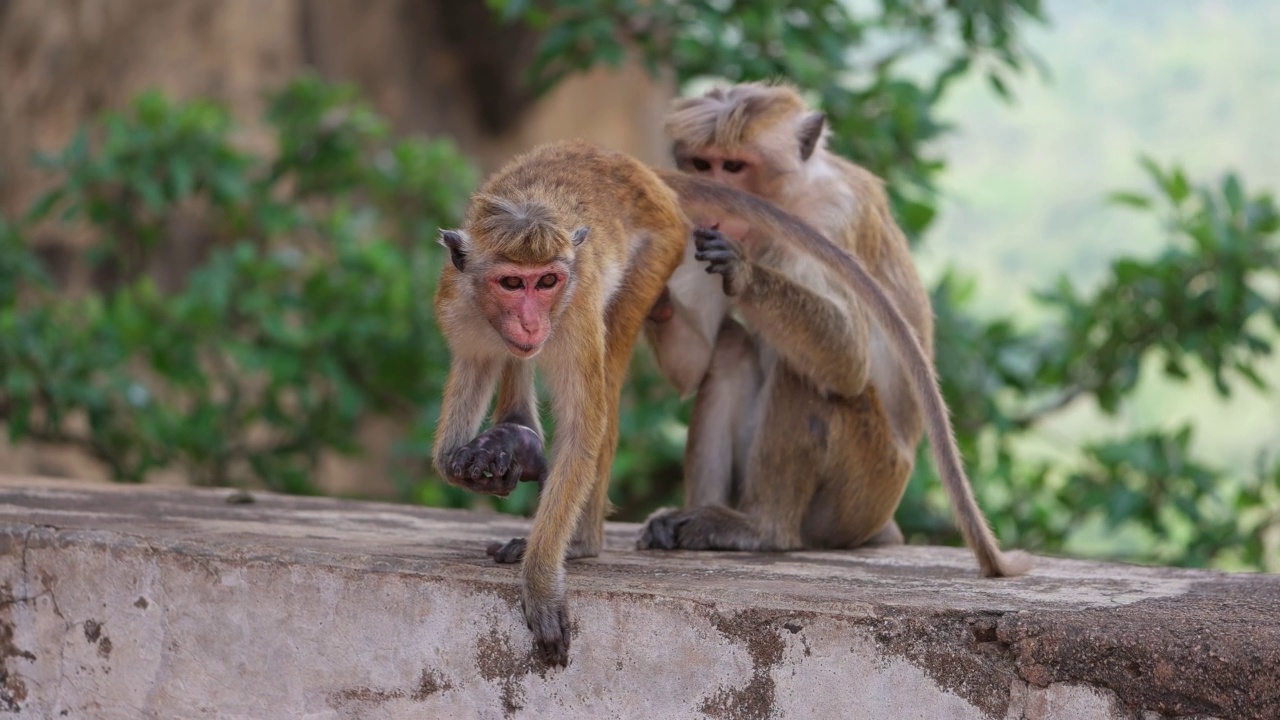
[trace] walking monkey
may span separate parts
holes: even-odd
[[[609,473],[616,448],[621,387],[643,321],[689,242],[691,227],[672,190],[639,161],[577,142],[544,146],[519,157],[488,179],[473,198],[462,229],[442,231],[441,242],[450,253],[434,298],[435,314],[453,356],[432,456],[437,469],[448,481],[477,491],[506,495],[520,478],[540,480],[540,500],[530,536],[493,549],[499,561],[522,562],[522,607],[542,661],[566,666],[570,637],[564,582],[564,559],[594,556],[601,550]],[[546,372],[557,431],[549,468],[544,463],[534,384],[534,361]],[[496,388],[497,396],[493,428],[475,437]]]
[[[750,219],[726,215],[723,231],[699,227],[695,234],[696,254],[678,268],[645,327],[663,372],[684,395],[696,390],[685,458],[686,508],[660,510],[648,518],[637,545],[645,549],[791,550],[808,547],[842,548],[903,542],[893,517],[911,473],[922,430],[928,428],[935,461],[967,542],[987,577],[1025,573],[1030,559],[1023,553],[1002,555],[972,495],[933,369],[933,324],[930,303],[878,177],[825,149],[823,113],[811,111],[792,88],[753,82],[677,101],[666,121],[678,169],[767,199],[808,223],[789,234],[751,225]]]
[[[616,448],[622,383],[642,324],[689,247],[693,226],[687,214],[744,217],[767,233],[794,236],[800,223],[766,202],[710,181],[668,171],[661,177],[633,158],[577,141],[543,146],[517,158],[489,178],[473,197],[462,229],[442,231],[440,241],[450,251],[434,299],[435,315],[453,356],[432,455],[436,470],[449,482],[480,492],[506,496],[521,479],[540,482],[539,504],[530,536],[488,548],[498,562],[521,563],[523,611],[542,661],[565,666],[570,642],[564,583],[564,560],[598,555],[602,544],[609,475]],[[556,430],[549,467],[545,461],[533,380],[535,363],[547,376]],[[492,428],[476,435],[496,390]]]

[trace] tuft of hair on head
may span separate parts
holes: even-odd
[[[555,212],[548,204],[532,199],[510,199],[494,195],[478,194],[473,199],[470,224],[474,234],[483,235],[491,252],[511,262],[533,265],[571,258],[575,241],[558,220]]]
[[[665,132],[679,144],[690,149],[709,146],[730,150],[755,142],[761,134],[808,112],[808,107],[797,91],[791,86],[781,82],[770,83],[754,82],[712,89],[700,97],[678,99],[674,101],[665,123]]]

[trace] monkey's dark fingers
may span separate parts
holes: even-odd
[[[700,250],[695,253],[695,259],[699,261],[708,262],[736,262],[740,261],[740,255],[735,251],[724,249],[708,249],[706,250]]]
[[[731,273],[737,268],[737,263],[733,262],[719,261],[709,263],[705,271],[710,274],[724,274]]]
[[[510,480],[506,474],[499,474],[494,469],[493,463],[485,458],[476,458],[468,468],[461,475],[455,476],[454,482],[460,486],[473,492],[503,497],[507,496],[514,491],[518,481]]]
[[[695,251],[695,257],[702,259],[704,254],[715,253],[729,253],[735,256],[741,255],[736,248],[724,242],[707,242],[697,244]]]
[[[637,549],[662,549],[669,550],[677,548],[677,540],[678,528],[683,523],[679,510],[670,508],[664,508],[653,513],[647,520],[637,541]]]
[[[568,663],[568,655],[570,647],[570,627],[567,609],[560,603],[549,607],[536,603],[530,603],[525,606],[526,621],[535,638],[535,651],[540,661],[548,665],[566,667]]]
[[[713,263],[706,268],[707,274],[719,274],[722,278],[722,289],[725,295],[729,296],[733,296],[737,293],[734,287],[734,277],[738,267],[736,263]]]
[[[521,471],[514,474],[519,480],[528,481],[540,480],[545,473],[547,466],[541,439],[532,429],[515,423],[502,423],[489,430],[486,434],[492,447],[501,449],[495,468],[495,473],[510,477],[513,473],[509,472],[510,467],[517,465],[521,466]],[[503,464],[504,459],[510,464]]]
[[[696,226],[693,230],[693,235],[696,244],[701,244],[708,241],[722,240],[726,237],[715,227]]]
[[[486,481],[498,474],[497,467],[499,452],[482,444],[473,453],[469,475],[471,479],[479,481],[479,485],[487,484]]]
[[[511,462],[503,478],[505,481],[513,487],[520,481],[524,470],[523,465],[518,462]]]
[[[473,453],[467,446],[463,446],[455,451],[450,460],[448,469],[452,477],[456,479],[463,479],[467,477],[468,471],[472,464]]]
[[[739,246],[737,242],[725,235],[717,231],[710,231],[699,233],[695,231],[695,248],[698,250],[712,250],[719,249],[728,250],[740,254]]]
[[[504,543],[491,543],[487,549],[487,553],[493,557],[496,563],[503,564],[518,564],[523,558],[528,541],[524,538],[516,538]]]

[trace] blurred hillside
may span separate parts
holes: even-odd
[[[1117,255],[1150,256],[1167,240],[1152,218],[1106,203],[1106,194],[1118,189],[1148,189],[1136,158],[1143,155],[1180,162],[1194,175],[1211,179],[1236,170],[1257,189],[1280,189],[1280,144],[1275,139],[1280,110],[1280,64],[1274,39],[1280,35],[1280,5],[1259,0],[1190,0],[1172,3],[1053,0],[1047,4],[1050,25],[1026,27],[1027,43],[1048,67],[1047,79],[1031,71],[1010,86],[1015,100],[1005,104],[980,77],[967,78],[942,104],[943,115],[957,128],[942,144],[949,164],[942,181],[943,200],[937,221],[918,254],[927,277],[936,277],[948,264],[975,278],[976,307],[985,314],[1013,314],[1028,322],[1037,315],[1030,291],[1048,287],[1061,272],[1088,286]],[[1184,384],[1162,379],[1146,381],[1115,422],[1103,420],[1094,408],[1081,406],[1042,428],[1046,446],[1078,447],[1081,441],[1141,428],[1172,428],[1189,418],[1196,422],[1196,447],[1211,461],[1241,470],[1252,466],[1259,447],[1280,453],[1280,396],[1244,393],[1225,402],[1214,396],[1207,382]],[[1267,374],[1274,386],[1280,386],[1280,365]]]

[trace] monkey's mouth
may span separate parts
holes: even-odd
[[[518,357],[526,359],[536,354],[539,346],[531,345],[526,345],[507,340],[506,343],[510,352]]]

